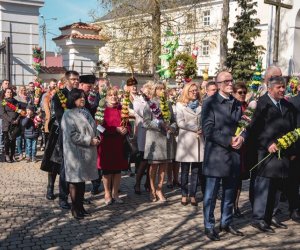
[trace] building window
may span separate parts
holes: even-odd
[[[196,21],[195,14],[193,13],[188,13],[186,16],[186,28],[189,30],[194,29],[195,25],[196,25]]]
[[[209,56],[209,41],[203,41],[202,44],[202,56]]]
[[[210,10],[206,10],[208,11],[204,11],[203,14],[203,25],[205,26],[209,26],[210,24]]]

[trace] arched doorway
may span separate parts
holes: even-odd
[[[300,9],[296,17],[295,27],[294,42],[294,53],[293,57],[294,65],[294,72],[300,72]]]

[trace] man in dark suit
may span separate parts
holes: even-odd
[[[268,77],[268,92],[258,99],[257,107],[255,111],[251,126],[251,130],[254,134],[254,138],[256,138],[256,142],[258,154],[258,162],[266,157],[269,153],[273,153],[271,157],[259,165],[256,170],[256,177],[254,187],[253,220],[252,226],[263,232],[275,232],[270,226],[272,222],[277,227],[287,228],[285,225],[277,220],[272,219],[273,212],[277,197],[278,190],[283,190],[287,180],[290,163],[295,157],[293,151],[293,147],[285,151],[281,151],[281,159],[277,156],[278,148],[276,144],[278,139],[288,132],[295,129],[295,114],[294,109],[291,104],[284,99],[285,89],[285,82],[281,75],[280,68],[273,67],[266,70],[266,75],[270,75],[268,71],[278,72],[278,74]]]
[[[41,166],[41,170],[48,172],[48,182],[46,198],[49,200],[55,199],[54,192],[53,194],[55,180],[58,173],[60,174],[59,181],[59,204],[61,208],[65,209],[69,209],[71,208],[68,202],[68,187],[65,178],[65,173],[63,161],[61,151],[62,153],[62,136],[60,132],[60,126],[62,118],[64,111],[64,107],[63,107],[57,94],[55,94],[51,102],[51,113],[53,113],[52,120],[52,124],[51,129],[49,134],[49,138],[45,150],[44,155]],[[65,74],[66,81],[65,86],[61,91],[67,99],[70,92],[74,88],[78,88],[79,80],[79,76],[78,72],[74,71],[67,71]]]
[[[244,141],[244,136],[235,136],[235,132],[242,113],[241,104],[231,94],[233,91],[233,79],[231,73],[223,71],[217,75],[216,80],[219,90],[217,93],[207,98],[203,103],[202,116],[202,128],[205,140],[205,147],[203,167],[203,174],[205,175],[206,183],[204,198],[204,217],[205,233],[208,238],[215,241],[220,239],[218,233],[214,230],[215,223],[214,212],[217,196],[221,180],[223,188],[221,210],[222,211],[221,218],[220,230],[230,233],[234,235],[243,236],[243,233],[237,230],[231,225],[233,216],[233,207],[235,196],[236,184],[239,177],[240,165],[240,157],[238,149],[241,147]]]
[[[300,220],[300,210],[299,190],[300,170],[299,168],[300,164],[300,142],[299,139],[296,143],[296,148],[298,149],[296,152],[296,160],[292,161],[290,170],[289,175],[287,190],[287,194],[288,193],[290,198],[289,200],[289,204],[290,216],[292,220],[299,222]],[[298,92],[298,94],[290,99],[290,103],[292,103],[294,107],[297,114],[297,128],[300,128],[300,83],[297,88]]]

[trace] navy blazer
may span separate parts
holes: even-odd
[[[207,176],[216,177],[226,177],[230,176],[235,177],[239,176],[240,170],[240,157],[239,152],[231,147],[231,141],[235,133],[237,126],[242,114],[242,104],[231,96],[229,100],[224,99],[218,92],[214,95],[209,97],[204,101],[202,111],[202,128],[205,140],[205,144],[203,168],[203,174]]]

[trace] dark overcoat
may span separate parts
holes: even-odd
[[[240,156],[239,152],[231,147],[231,141],[235,133],[237,126],[242,114],[241,103],[231,96],[229,100],[224,99],[218,92],[214,95],[209,97],[204,101],[202,111],[202,127],[205,143],[203,169],[203,174],[207,176],[216,177],[226,177],[230,176],[234,177],[238,177],[240,172]]]
[[[60,124],[64,113],[64,109],[61,104],[57,94],[55,94],[52,99],[53,105],[51,105],[52,110],[50,112],[55,114],[55,117],[50,118],[52,119],[51,124],[53,124],[50,129],[49,136],[45,149],[43,159],[41,163],[41,170],[48,172],[57,172],[59,171],[62,160],[62,154],[63,150],[62,145],[62,135],[60,129]],[[68,98],[69,92],[70,91],[66,88],[65,88],[61,90],[64,95]],[[52,121],[55,120],[54,122]]]
[[[280,100],[281,112],[276,106],[268,95],[267,93],[258,100],[257,107],[255,111],[250,129],[256,141],[258,156],[258,162],[269,154],[268,149],[273,143],[277,143],[277,140],[285,134],[295,129],[296,125],[296,117],[295,111],[291,103],[290,103],[284,99]],[[287,150],[282,150],[280,160],[277,153],[273,155],[257,167],[257,175],[260,176],[270,178],[287,178],[290,164],[289,157],[295,153],[295,147],[293,146]]]
[[[2,130],[3,132],[7,132],[9,130],[9,126],[11,125],[13,121],[17,120],[19,114],[17,113],[13,110],[7,106],[3,106],[1,102],[0,105],[0,117],[2,120]],[[13,99],[15,98],[11,98],[9,99],[5,98],[6,101],[18,107],[19,106],[17,100]]]

